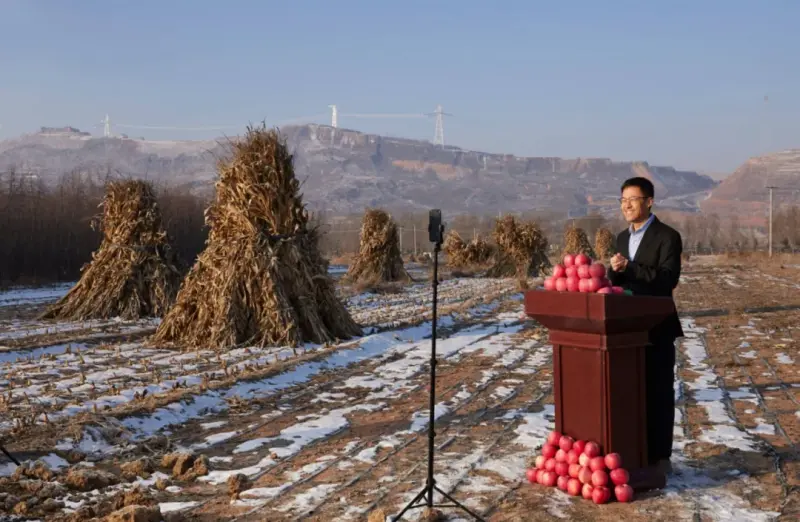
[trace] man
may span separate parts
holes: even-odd
[[[673,289],[677,286],[681,270],[682,239],[678,232],[660,221],[652,212],[654,186],[647,178],[635,177],[625,181],[621,188],[622,196],[620,200],[622,213],[629,227],[617,236],[616,254],[610,260],[609,278],[613,284],[631,290],[634,295],[664,296],[672,297]],[[675,340],[684,335],[677,311],[651,330],[645,358],[648,456],[649,464],[656,466],[666,473],[671,471],[670,459],[672,447],[674,416],[674,390]]]

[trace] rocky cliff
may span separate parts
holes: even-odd
[[[775,206],[800,203],[800,149],[791,149],[749,159],[715,188],[707,199],[700,204],[704,212],[716,213],[723,217],[735,215],[745,223],[763,225],[768,209],[769,185],[789,189],[775,192]]]
[[[438,207],[449,213],[464,212],[490,214],[536,210],[554,210],[579,216],[593,211],[616,212],[620,185],[624,179],[638,174],[653,180],[660,205],[680,210],[694,211],[717,183],[707,176],[637,161],[619,162],[601,158],[520,157],[463,150],[455,147],[438,148],[429,142],[385,137],[321,125],[286,126],[282,130],[295,154],[297,173],[304,182],[305,197],[312,208],[338,213],[360,212],[367,206],[379,206],[393,211],[416,210]],[[225,153],[224,141],[151,141],[140,139],[91,137],[79,132],[46,132],[0,142],[0,171],[12,168],[37,175],[47,182],[54,182],[62,173],[77,169],[101,175],[109,170],[122,175],[141,176],[159,182],[174,184],[195,191],[213,191],[214,161]]]

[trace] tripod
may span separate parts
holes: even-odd
[[[0,444],[0,451],[4,454],[17,466],[21,466],[20,462],[13,456],[8,452],[2,444]]]
[[[428,464],[426,484],[413,500],[407,504],[399,514],[393,518],[393,522],[398,522],[408,510],[423,507],[431,509],[435,507],[449,507],[460,508],[480,522],[486,522],[481,517],[470,510],[436,485],[433,471],[435,446],[434,441],[435,436],[434,425],[436,366],[437,291],[438,287],[438,255],[440,251],[443,238],[444,226],[441,222],[441,215],[439,211],[433,209],[429,223],[429,234],[434,245],[433,270],[432,326],[430,366],[430,386],[428,436]],[[452,504],[433,504],[434,491],[439,493]]]

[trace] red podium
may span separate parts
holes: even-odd
[[[550,341],[553,347],[553,364],[556,430],[576,439],[593,440],[599,444],[604,453],[616,452],[621,455],[624,467],[630,472],[630,486],[637,491],[660,488],[666,486],[666,477],[655,468],[647,466],[647,447],[645,385],[645,348],[648,343],[648,330],[675,311],[672,298],[588,293],[579,293],[530,290],[525,293],[525,313],[549,329]]]

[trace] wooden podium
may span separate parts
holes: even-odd
[[[648,330],[675,311],[672,298],[587,293],[528,290],[525,295],[525,313],[549,329],[550,341],[553,347],[553,364],[556,430],[577,440],[592,440],[598,443],[604,453],[620,453],[624,467],[630,472],[630,486],[638,491],[661,488],[667,484],[665,475],[647,464],[647,446],[645,384],[645,349],[648,344]]]

